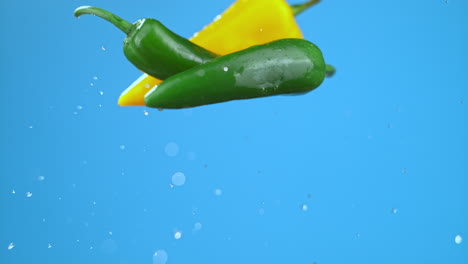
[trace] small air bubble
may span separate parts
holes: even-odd
[[[79,105],[75,108],[78,110],[82,110],[83,108],[83,106]]]
[[[13,189],[11,193],[14,194],[16,194],[16,191]]]
[[[186,178],[183,172],[177,172],[173,174],[172,179],[172,184],[175,186],[181,186],[185,184]]]
[[[407,168],[403,168],[401,171],[402,174],[407,174],[408,171]]]
[[[222,16],[221,15],[217,15],[213,20],[213,21],[217,21],[217,20],[221,19]]]
[[[168,255],[166,251],[160,249],[156,251],[153,256],[153,264],[166,264],[166,263],[168,259]]]
[[[113,235],[113,232],[111,231],[108,232],[109,235]]]
[[[398,209],[396,208],[391,208],[391,213],[393,214],[397,214],[398,213]]]
[[[194,231],[198,231],[202,228],[202,224],[200,222],[196,222],[194,225]]]
[[[263,28],[260,28],[259,31],[262,32],[263,32]]]
[[[216,196],[221,196],[222,194],[222,190],[220,189],[215,189],[214,192]]]
[[[44,181],[45,179],[45,177],[43,176],[38,176],[38,181]]]
[[[100,95],[104,95],[104,92],[103,91],[99,91]]]
[[[106,51],[106,47],[102,46],[101,45],[101,50],[104,51]]]
[[[308,205],[306,204],[302,204],[301,208],[303,212],[304,211],[308,211]]]
[[[148,116],[149,114],[149,112],[145,110],[143,112],[145,116]]]
[[[182,233],[180,231],[176,231],[174,234],[174,238],[177,240],[178,240],[182,237]]]
[[[93,76],[92,80],[93,79],[94,80],[98,80],[98,77],[97,76]]]
[[[26,195],[28,198],[32,196],[32,192],[27,192]]]
[[[125,150],[126,146],[125,145],[121,145],[119,146],[120,150]]]
[[[33,127],[33,125],[31,125],[27,128],[32,129]]]
[[[456,244],[461,244],[463,240],[462,236],[459,234],[456,235],[454,240]]]
[[[90,86],[94,86],[94,82],[93,84],[91,81]]]
[[[52,245],[49,243],[47,248],[49,249],[52,248]]]
[[[13,242],[8,245],[8,250],[12,250],[15,246]]]
[[[165,148],[165,152],[168,156],[172,157],[176,156],[179,152],[179,147],[177,143],[174,142],[170,142],[166,144]]]
[[[150,84],[146,83],[148,84],[145,84],[145,88],[149,89],[150,88],[151,88]],[[156,84],[156,86],[157,86],[157,85]]]
[[[225,72],[227,72],[229,70],[228,67],[224,67],[223,70]]]

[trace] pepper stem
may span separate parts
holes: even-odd
[[[336,70],[334,66],[327,64],[326,65],[325,72],[325,76],[327,77],[331,77],[335,74]]]
[[[291,6],[294,16],[296,16],[298,15],[312,6],[320,2],[320,0],[310,0],[301,4],[291,5]]]
[[[126,34],[128,35],[131,31],[133,27],[133,24],[108,11],[96,7],[88,6],[80,6],[82,7],[78,7],[74,12],[75,17],[79,17],[84,14],[91,14],[102,18],[108,21],[117,27],[121,30]]]

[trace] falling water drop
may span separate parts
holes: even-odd
[[[166,264],[166,263],[168,259],[168,255],[166,251],[161,249],[160,249],[156,251],[153,256],[153,264]]]

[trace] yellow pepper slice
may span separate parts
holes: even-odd
[[[262,44],[280,39],[289,38],[303,38],[302,34],[295,20],[293,12],[289,4],[284,0],[237,0],[222,14],[216,17],[214,21],[192,37],[191,41],[201,46],[218,54],[223,55],[238,51],[254,45]],[[122,93],[118,101],[119,106],[144,106],[144,95],[153,87],[162,81],[146,74],[143,74]]]

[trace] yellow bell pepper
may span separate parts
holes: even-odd
[[[302,34],[295,20],[292,8],[299,8],[299,11],[295,10],[296,14],[319,1],[309,1],[301,5],[297,5],[292,7],[284,0],[237,0],[222,14],[216,17],[214,21],[192,37],[190,41],[218,54],[223,55],[238,51],[252,46],[267,43],[275,40],[287,38],[303,38]],[[144,106],[144,95],[153,87],[162,81],[146,74],[143,74],[122,93],[118,101],[119,106]]]

